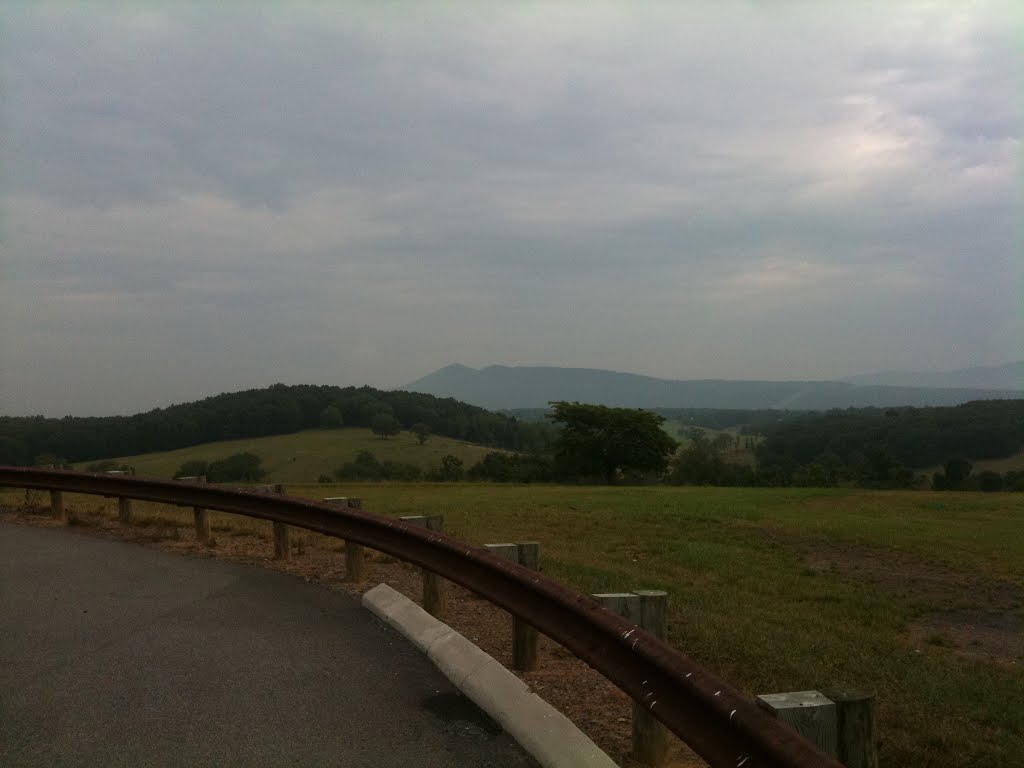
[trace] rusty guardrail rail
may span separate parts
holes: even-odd
[[[288,496],[276,496],[175,482],[117,477],[77,472],[0,466],[0,486],[83,493],[218,510],[274,521],[355,542],[430,570],[475,592],[526,621],[589,664],[642,705],[714,768],[842,768],[841,764],[758,707],[733,688],[680,652],[607,610],[591,597],[579,594],[559,582],[455,538],[383,516]]]

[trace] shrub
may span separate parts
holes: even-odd
[[[534,455],[510,454],[498,452],[490,452],[484,458],[468,470],[468,478],[475,480],[497,482],[517,482],[521,483],[538,482],[550,482],[553,478],[553,468],[550,460]]]
[[[371,451],[362,450],[358,452],[354,460],[344,464],[335,470],[335,478],[340,481],[363,480],[370,480],[374,481],[387,480],[412,481],[420,479],[422,474],[421,468],[415,464],[391,461],[380,462]]]
[[[985,470],[977,475],[977,484],[980,491],[987,492],[997,492],[1003,490],[1003,478],[999,473],[989,470]]]
[[[1024,491],[1024,471],[1018,470],[1007,472],[1004,478],[1003,489],[1007,491],[1020,492]]]
[[[175,474],[174,478],[205,475],[210,483],[226,482],[256,482],[263,478],[267,473],[261,466],[261,458],[255,454],[247,452],[230,455],[223,459],[207,463],[200,460],[192,460],[184,463]]]
[[[443,457],[441,461],[441,465],[427,474],[427,479],[432,481],[443,482],[452,482],[462,480],[464,476],[463,461],[454,455],[449,454]]]

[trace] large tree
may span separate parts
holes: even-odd
[[[383,439],[399,434],[401,430],[401,426],[397,419],[390,413],[378,413],[373,419],[371,425],[372,431]]]
[[[662,428],[663,416],[647,411],[561,401],[552,402],[548,417],[562,428],[555,444],[557,466],[562,473],[573,476],[598,476],[613,484],[623,472],[651,473],[663,473],[678,444]]]

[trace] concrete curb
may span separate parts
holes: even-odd
[[[615,763],[562,714],[536,695],[516,676],[457,632],[428,614],[416,604],[387,585],[381,584],[363,594],[363,605],[410,640],[429,657],[457,688],[490,716],[545,768],[617,768]]]

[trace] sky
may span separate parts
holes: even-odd
[[[593,367],[671,378],[826,379],[890,369],[941,370],[1024,359],[1024,248],[1020,218],[1024,15],[1009,2],[836,2],[542,3],[83,3],[9,2],[0,7],[0,415],[129,413],[277,382],[398,387],[450,363]]]

